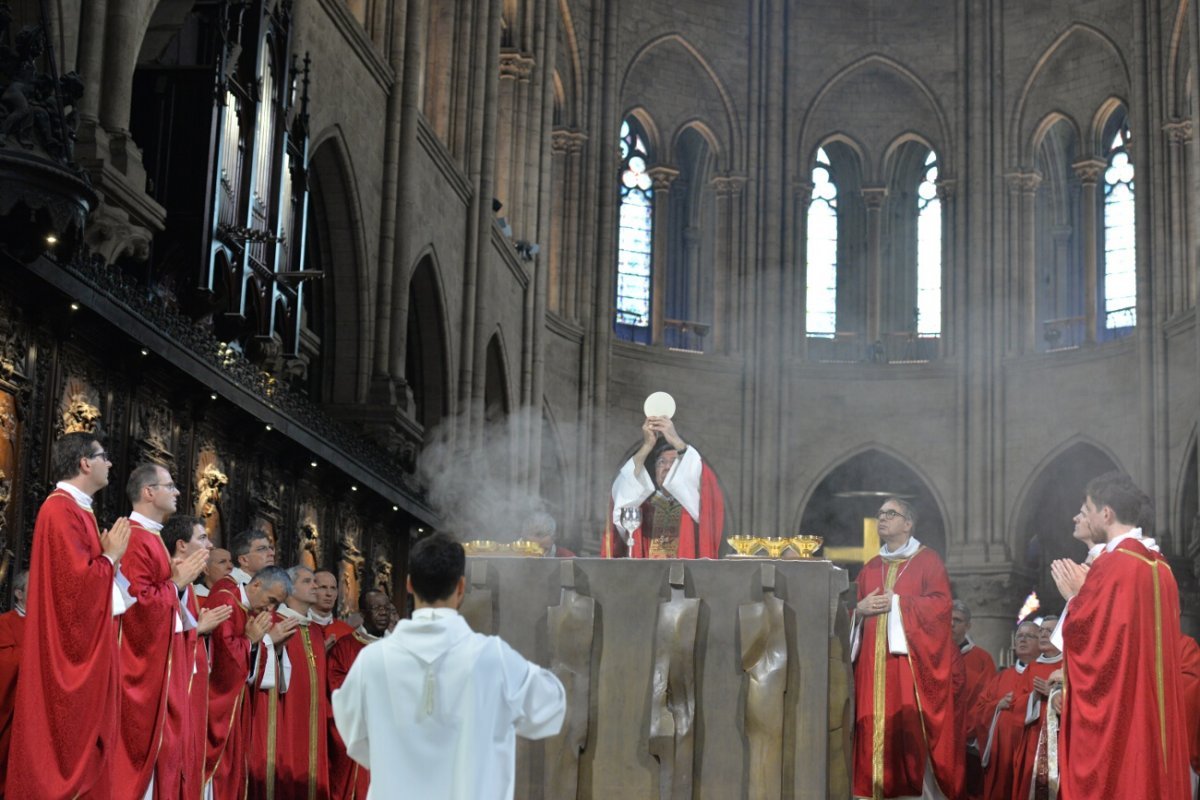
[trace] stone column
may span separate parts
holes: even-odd
[[[1072,166],[1081,186],[1081,210],[1083,249],[1085,340],[1086,344],[1094,344],[1097,336],[1099,303],[1098,290],[1098,236],[1097,225],[1100,211],[1097,190],[1097,183],[1107,165],[1103,159],[1083,159]]]
[[[525,54],[514,51],[503,51],[499,56],[499,87],[498,136],[506,137],[502,144],[498,142],[496,180],[496,196],[506,205],[502,213],[520,234],[516,238],[528,239],[533,228],[524,204],[524,195],[526,164],[526,137],[528,129],[527,108],[527,95],[530,79],[534,66],[534,59]]]
[[[1020,298],[1023,311],[1021,318],[1022,325],[1021,332],[1022,351],[1026,353],[1036,351],[1036,208],[1037,192],[1041,182],[1041,175],[1036,172],[1028,172],[1021,177],[1021,238],[1020,242],[1021,264],[1020,278],[1021,282]]]
[[[581,288],[583,284],[581,271],[580,224],[582,209],[580,195],[582,188],[583,153],[587,135],[579,131],[555,131],[554,147],[563,149],[563,162],[564,194],[562,198],[561,230],[562,234],[561,261],[558,274],[559,290],[558,313],[569,319],[580,319]]]
[[[956,222],[956,180],[952,178],[944,178],[936,183],[936,192],[941,205],[942,224],[941,269],[941,318],[939,327],[938,358],[944,358],[952,354],[957,345],[947,333],[954,330],[953,318],[959,311],[953,302],[954,292],[951,277],[958,274],[954,267],[958,229]]]
[[[867,214],[867,338],[869,346],[881,339],[883,279],[882,269],[881,210],[887,196],[887,187],[863,187],[861,191]]]
[[[1188,212],[1190,187],[1185,183],[1193,177],[1187,172],[1185,154],[1192,137],[1192,120],[1179,118],[1163,125],[1168,144],[1169,202],[1170,217],[1167,240],[1170,250],[1167,264],[1171,264],[1170,291],[1166,293],[1167,307],[1164,312],[1169,316],[1185,309],[1190,305],[1191,291],[1190,271],[1192,263],[1190,251],[1194,245]]]
[[[713,178],[710,184],[715,195],[714,266],[713,329],[711,334],[714,352],[730,353],[737,349],[739,339],[738,326],[742,321],[738,313],[741,284],[740,261],[740,252],[737,246],[740,198],[744,183],[744,177],[724,175]]]
[[[789,295],[795,312],[784,319],[789,320],[789,338],[794,353],[801,358],[805,358],[807,354],[807,327],[806,322],[807,300],[807,245],[808,237],[807,222],[814,184],[808,179],[796,181],[793,185],[792,220],[793,257],[788,265],[793,284]]]
[[[666,276],[666,268],[669,255],[667,230],[669,225],[669,192],[671,183],[679,176],[679,170],[666,166],[656,166],[647,171],[653,181],[652,273],[651,278],[651,312],[652,344],[660,346],[663,342],[663,322],[665,310]]]

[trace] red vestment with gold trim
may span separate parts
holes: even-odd
[[[370,778],[369,771],[348,756],[343,742],[331,716],[329,722],[330,739],[329,750],[331,795],[334,800],[365,800]],[[330,648],[328,655],[328,686],[331,698],[333,692],[341,687],[355,660],[369,642],[356,632],[340,639]]]

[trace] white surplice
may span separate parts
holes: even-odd
[[[689,445],[682,455],[676,458],[663,482],[662,489],[678,502],[698,525],[700,517],[701,482],[703,466],[702,457],[694,446]],[[626,507],[639,507],[657,491],[648,471],[654,465],[648,464],[639,470],[631,457],[622,467],[612,486],[611,493],[613,504],[613,524],[628,546],[633,546],[633,531],[626,531],[621,524],[621,510]]]
[[[372,771],[368,800],[414,797],[444,800],[510,800],[514,797],[516,735],[533,740],[558,734],[567,710],[564,687],[553,673],[527,661],[498,637],[474,633],[455,610],[423,608],[414,612],[412,620],[401,620],[392,634],[363,648],[332,702],[335,721],[350,757]]]

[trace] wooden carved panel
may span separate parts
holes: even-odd
[[[316,506],[311,502],[306,501],[301,504],[299,510],[299,525],[298,557],[297,562],[315,571],[321,568],[323,562],[321,548],[320,518]]]
[[[99,392],[81,376],[71,375],[66,379],[59,405],[59,419],[58,429],[61,434],[79,432],[95,432],[101,417]]]
[[[341,532],[339,541],[338,587],[339,591],[338,616],[343,617],[359,611],[358,602],[362,586],[362,581],[365,558],[361,550],[362,534],[362,524],[355,512],[349,508],[342,508]]]
[[[223,464],[214,444],[208,442],[200,448],[194,475],[194,514],[204,519],[207,532],[215,546],[226,546],[224,524],[222,513],[221,492],[229,484],[229,479],[223,468]]]

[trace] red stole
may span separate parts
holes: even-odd
[[[984,783],[983,798],[1012,798],[1014,763],[1018,755],[1025,726],[1024,722],[1029,695],[1032,689],[1032,672],[1030,666],[1020,673],[1015,666],[1007,668],[994,676],[978,699],[970,717],[970,733],[975,736],[982,756],[990,741],[987,764],[984,768]],[[1010,691],[1013,695],[1011,707],[997,713],[998,703]]]
[[[1065,681],[1060,748],[1061,800],[1092,800],[1096,798],[1155,798],[1161,800],[1190,797],[1189,754],[1181,684],[1179,602],[1177,584],[1165,559],[1134,540],[1125,540],[1095,560],[1079,593],[1071,601],[1062,627],[1065,657]]]
[[[702,463],[700,487],[700,518],[698,522],[685,511],[680,515],[677,558],[719,558],[724,520],[724,497],[715,474],[706,463]],[[608,516],[601,554],[605,558],[622,557],[647,558],[649,546],[648,538],[644,537],[641,525],[633,533],[633,547],[628,547],[612,523],[612,504],[610,499]],[[647,517],[650,500],[642,504],[643,520]]]
[[[345,747],[331,715],[329,721],[329,752],[331,797],[335,800],[365,800],[369,786],[370,772],[348,756]],[[370,642],[356,632],[351,635],[338,639],[328,652],[328,686],[330,695],[342,686],[351,667],[361,651]]]
[[[1042,729],[1045,723],[1049,704],[1047,696],[1038,695],[1036,700],[1041,702],[1038,719],[1026,725],[1022,734],[1021,742],[1013,763],[1012,795],[1013,799],[1028,800],[1038,757],[1038,747]],[[1030,695],[1035,693],[1032,684],[1034,678],[1048,679],[1051,674],[1063,667],[1063,659],[1052,663],[1034,661],[1027,671],[1030,683],[1029,688]],[[1022,715],[1024,718],[1028,701],[1022,705]]]
[[[5,780],[10,744],[16,687],[20,664],[25,627],[25,618],[15,610],[0,614],[0,799],[4,796]]]
[[[117,631],[112,602],[114,567],[102,553],[96,520],[91,511],[80,506],[66,490],[57,489],[41,506],[34,529],[27,622],[13,721],[19,734],[12,739],[6,793],[16,798],[109,797],[112,785],[112,753],[117,746],[119,701],[119,669]]]
[[[873,798],[879,790],[884,797],[921,796],[927,759],[931,761],[938,784],[948,798],[961,795],[964,773],[965,748],[954,706],[955,689],[964,682],[961,657],[951,639],[951,594],[947,575],[938,555],[924,546],[908,559],[890,562],[875,556],[860,572],[857,583],[859,600],[877,589],[891,588],[898,596],[909,654],[891,655],[885,633],[890,613],[863,618],[859,650],[855,664],[856,726],[854,740],[853,795]]]
[[[241,798],[246,779],[246,755],[249,738],[248,680],[258,646],[252,646],[245,634],[248,610],[240,602],[240,587],[232,578],[226,577],[216,583],[207,600],[207,607],[229,605],[233,609],[231,617],[216,628],[210,636],[211,668],[209,682],[204,783],[212,782],[215,798]]]
[[[177,786],[179,781],[179,726],[170,730],[165,726],[169,680],[182,637],[175,634],[175,619],[179,604],[178,589],[171,579],[170,560],[160,536],[131,520],[131,535],[127,551],[121,561],[121,570],[130,583],[129,592],[137,601],[120,619],[121,697],[120,740],[115,754],[114,785],[129,789],[129,796],[141,798],[150,784],[160,751],[164,753],[165,779],[167,786]]]

